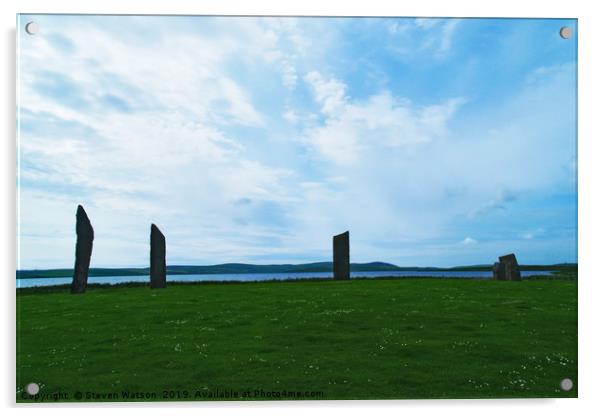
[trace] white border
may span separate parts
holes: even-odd
[[[539,412],[552,415],[587,414],[600,407],[597,402],[602,348],[600,341],[600,297],[602,293],[598,265],[601,229],[600,164],[600,141],[602,137],[600,126],[601,84],[600,40],[602,36],[602,16],[595,8],[593,1],[539,1],[509,0],[493,2],[469,0],[440,1],[424,0],[394,4],[391,0],[352,0],[342,1],[306,0],[283,1],[249,0],[196,1],[188,0],[104,0],[97,2],[75,2],[71,0],[4,0],[0,2],[2,29],[2,91],[1,110],[3,133],[1,173],[3,239],[0,243],[2,273],[3,317],[2,346],[3,372],[0,383],[3,406],[14,409],[15,357],[15,315],[14,292],[16,210],[15,175],[16,157],[15,134],[15,31],[16,13],[185,14],[268,15],[425,16],[486,17],[524,17],[579,18],[579,267],[579,399],[549,400],[490,400],[388,401],[205,403],[69,405],[49,406],[25,409],[27,413],[36,411],[51,414],[80,413],[105,414],[110,406],[112,413],[122,407],[151,414],[164,414],[168,407],[180,412],[205,413],[283,414],[305,414],[309,412],[320,414],[339,412],[351,415],[362,414],[373,408],[380,414],[416,413],[462,415],[504,415],[517,412]]]

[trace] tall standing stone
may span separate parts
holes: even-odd
[[[350,258],[349,233],[348,231],[333,237],[333,274],[335,280],[345,280],[350,279]]]
[[[75,262],[73,280],[71,286],[71,293],[84,293],[86,289],[93,245],[94,231],[90,221],[83,207],[78,205],[76,216],[76,233],[77,237],[75,255]]]
[[[518,263],[514,254],[509,254],[499,257],[499,262],[500,263],[496,262],[493,267],[493,278],[496,280],[502,280],[521,281],[521,276],[520,271]]]
[[[150,253],[150,288],[166,288],[166,244],[165,237],[155,224],[151,224],[150,245],[151,246]]]

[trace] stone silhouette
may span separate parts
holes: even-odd
[[[496,262],[493,267],[493,278],[496,280],[504,280],[519,281],[521,280],[521,276],[518,263],[514,254],[510,254],[499,257],[499,263]]]
[[[350,279],[350,258],[349,233],[348,231],[333,237],[333,274],[335,280],[345,280]]]
[[[501,275],[501,267],[499,262],[495,262],[493,266],[493,280],[504,280]]]
[[[90,221],[83,207],[78,205],[76,216],[76,233],[77,237],[75,255],[75,262],[73,280],[71,286],[71,293],[84,293],[86,289],[88,278],[89,268],[92,252],[94,235],[94,231]]]
[[[151,246],[150,253],[150,288],[166,288],[166,246],[165,237],[155,224],[151,224],[150,245]]]

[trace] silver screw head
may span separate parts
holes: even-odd
[[[565,26],[560,29],[560,36],[564,39],[569,39],[572,35],[572,31],[570,27]]]
[[[27,23],[25,27],[25,31],[30,35],[34,35],[38,33],[39,31],[39,27],[37,23],[32,21],[28,23]]]
[[[560,385],[561,389],[565,391],[570,391],[573,387],[573,383],[571,379],[567,378],[561,380]]]
[[[25,391],[30,395],[35,395],[39,393],[40,388],[38,384],[31,382],[33,383],[28,383],[25,387]]]

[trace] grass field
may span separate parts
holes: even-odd
[[[340,399],[577,397],[577,281],[572,279],[511,282],[464,279],[403,279],[334,281],[266,282],[234,284],[173,284],[163,291],[141,286],[90,288],[85,295],[70,295],[67,288],[17,291],[17,402],[32,402],[21,388],[32,380],[42,385],[37,400],[57,401],[124,400]],[[571,378],[576,386],[566,393],[559,388],[560,379]]]

